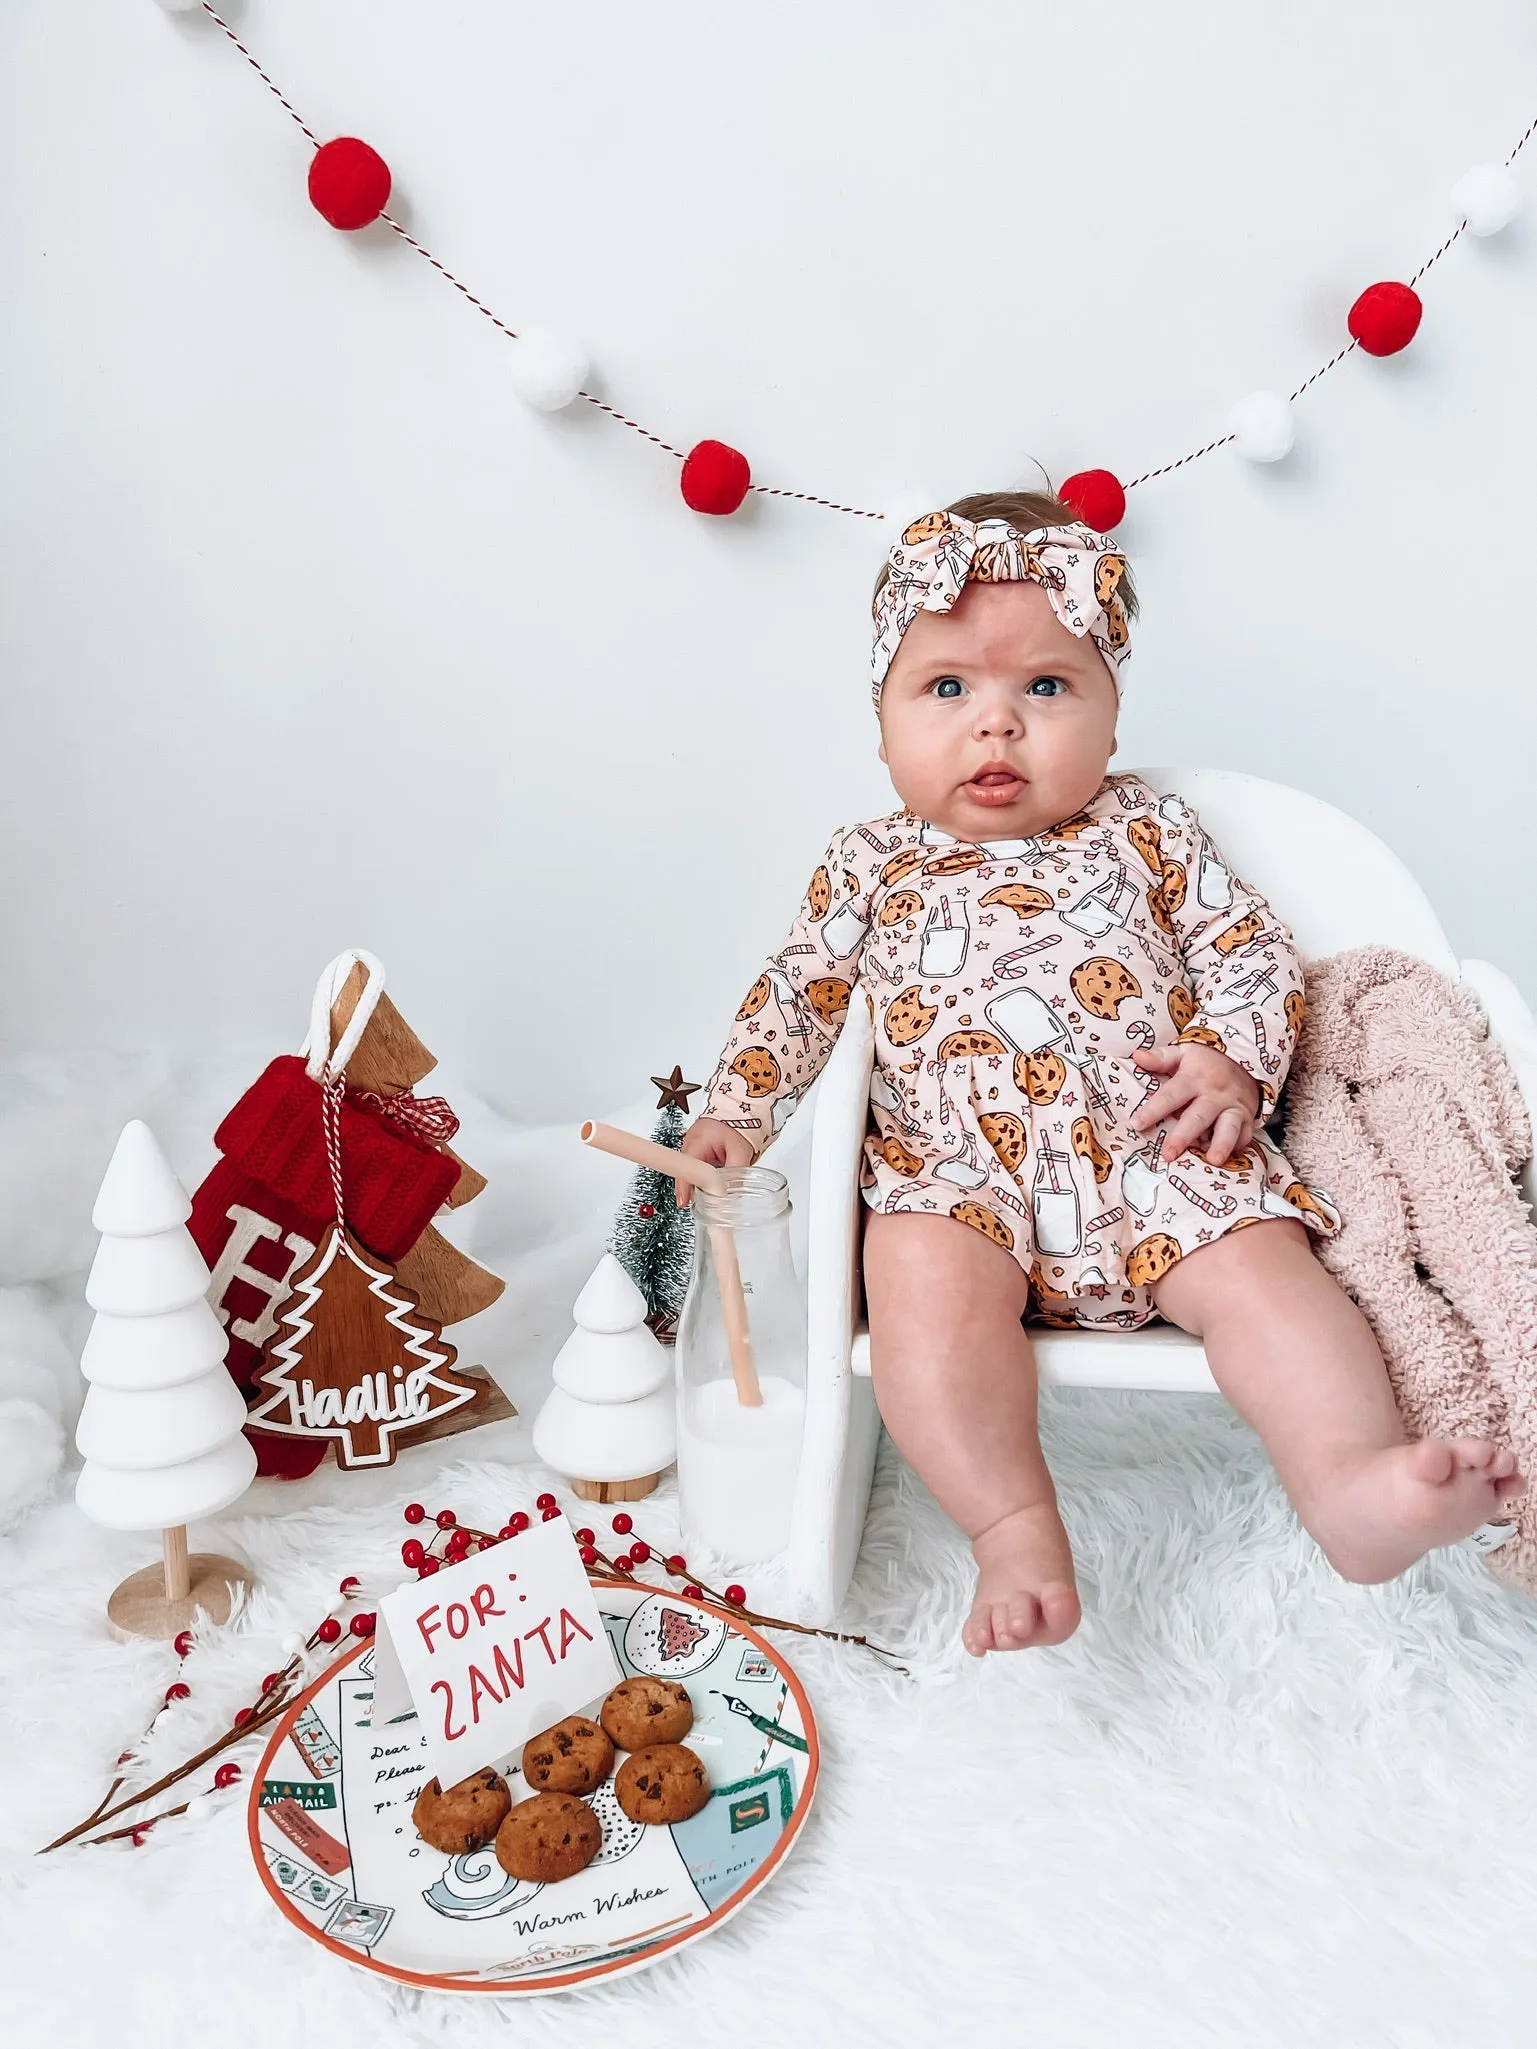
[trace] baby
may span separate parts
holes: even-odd
[[[972,1654],[1063,1642],[1080,1621],[1073,1562],[1037,1431],[1037,1378],[1025,1317],[1060,1326],[1134,1328],[1156,1315],[1200,1336],[1216,1383],[1261,1436],[1302,1522],[1347,1579],[1379,1583],[1480,1525],[1523,1488],[1512,1455],[1481,1439],[1408,1442],[1371,1328],[1311,1252],[1310,1237],[1340,1228],[1329,1196],[1301,1183],[1266,1132],[1304,1017],[1301,959],[1262,896],[1234,875],[1188,805],[1129,774],[1108,775],[1135,599],[1124,555],[1052,496],[988,493],[916,520],[893,547],[876,589],[873,676],[881,749],[902,809],[835,833],[790,931],[748,993],[682,1152],[715,1165],[750,1165],[826,1061],[851,1002],[873,1001],[876,1052],[861,1177],[872,1373],[884,1422],[911,1464],[971,1540],[979,1581],[963,1640]]]

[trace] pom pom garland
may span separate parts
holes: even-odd
[[[520,334],[497,316],[425,246],[392,221],[397,233],[477,310],[492,320],[518,352],[512,380],[529,403],[553,410],[580,396],[682,461],[681,492],[690,509],[716,516],[739,509],[752,485],[750,468],[743,454],[717,441],[701,441],[686,455],[643,425],[582,389],[587,363],[573,345],[537,331]],[[341,137],[317,147],[309,176],[310,200],[338,229],[356,230],[381,217],[390,195],[390,170],[375,150],[355,137]],[[1496,234],[1516,212],[1520,196],[1509,166],[1537,129],[1535,122],[1523,132],[1505,163],[1485,162],[1468,169],[1449,193],[1459,226],[1413,275],[1417,280],[1449,250],[1464,229],[1477,236]],[[1417,331],[1424,308],[1411,285],[1384,280],[1365,289],[1350,308],[1347,325],[1354,344],[1377,356],[1401,352]],[[1232,409],[1229,433],[1134,478],[1135,485],[1160,477],[1232,440],[1251,460],[1277,461],[1291,445],[1291,420],[1282,422],[1275,394],[1253,394]],[[1100,532],[1109,533],[1126,515],[1126,488],[1107,470],[1087,470],[1065,479],[1058,492],[1080,519]],[[931,500],[916,510],[935,509],[933,494],[904,493],[876,512],[814,493],[776,489],[770,494],[873,521],[889,542],[911,519],[918,496]],[[312,143],[312,130],[209,1],[206,12]],[[1298,395],[1349,355],[1342,348],[1301,384]],[[195,12],[205,0],[157,0],[166,13]]]
[[[1084,523],[1099,532],[1108,533],[1124,519],[1126,508],[1125,490],[1112,472],[1101,468],[1075,473],[1063,481],[1056,494],[1068,504]]]
[[[1295,432],[1290,404],[1276,392],[1266,390],[1253,393],[1233,405],[1228,418],[1228,429],[1240,454],[1255,462],[1271,462],[1283,458],[1294,445]]]
[[[581,392],[591,368],[585,352],[569,340],[542,329],[525,329],[514,342],[510,374],[515,390],[528,404],[540,410],[555,411],[569,405]]]
[[[685,459],[681,479],[682,496],[691,509],[705,514],[724,515],[737,511],[745,498],[750,484],[750,469],[747,459],[740,452],[721,442],[707,439],[698,443]]]
[[[1376,357],[1400,352],[1412,339],[1419,326],[1423,309],[1421,300],[1409,285],[1385,280],[1367,287],[1352,305],[1348,317],[1348,331],[1364,350]]]
[[[389,201],[392,177],[383,158],[366,143],[356,138],[342,136],[318,147],[308,174],[308,196],[318,212],[335,228],[350,231],[361,229],[379,218]]]
[[[1453,187],[1450,196],[1454,217],[1465,221],[1470,232],[1483,237],[1499,232],[1515,214],[1519,203],[1518,187],[1510,169],[1503,164],[1487,163],[1471,167]]]

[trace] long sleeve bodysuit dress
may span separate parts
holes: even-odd
[[[1126,775],[1108,777],[1086,809],[1032,839],[962,842],[904,811],[838,831],[812,878],[795,924],[750,988],[706,1093],[705,1113],[741,1131],[761,1154],[828,1058],[851,1002],[872,998],[876,1048],[861,1176],[863,1200],[875,1211],[947,1214],[997,1242],[1030,1274],[1032,1315],[1056,1324],[1137,1327],[1153,1314],[1152,1287],[1179,1258],[1229,1231],[1279,1215],[1331,1236],[1340,1222],[1329,1196],[1305,1186],[1263,1131],[1221,1168],[1191,1150],[1170,1164],[1158,1160],[1162,1129],[1142,1135],[1128,1121],[1155,1084],[1133,1062],[1136,1050],[1195,1041],[1218,1047],[1259,1083],[1262,1118],[1272,1113],[1303,1019],[1302,969],[1294,943],[1261,896],[1234,876],[1189,806]]]

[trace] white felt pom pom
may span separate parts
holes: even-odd
[[[1228,415],[1228,431],[1233,435],[1238,452],[1252,461],[1269,462],[1279,460],[1289,452],[1294,442],[1294,424],[1289,403],[1277,393],[1267,390],[1253,393],[1235,404]]]
[[[186,1804],[186,1815],[188,1820],[196,1822],[205,1819],[211,1810],[212,1803],[206,1796],[198,1795],[192,1797]]]
[[[877,524],[883,550],[887,550],[896,543],[907,526],[926,513],[939,509],[944,503],[942,498],[924,486],[907,486],[898,490],[880,507],[883,517]]]
[[[285,1658],[300,1655],[305,1651],[305,1639],[296,1633],[291,1633],[282,1638],[280,1647]]]
[[[1519,202],[1519,191],[1515,178],[1507,165],[1487,163],[1472,167],[1453,187],[1450,195],[1454,218],[1465,219],[1472,233],[1482,236],[1496,233],[1506,225],[1516,212]]]
[[[586,353],[565,338],[541,329],[526,329],[513,346],[511,376],[514,387],[525,401],[541,410],[554,411],[571,403],[584,387],[590,367]]]

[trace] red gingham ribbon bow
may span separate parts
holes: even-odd
[[[387,1096],[371,1090],[349,1088],[347,1092],[350,1099],[428,1145],[446,1145],[459,1130],[460,1121],[445,1097],[440,1096],[418,1097],[409,1090]]]

